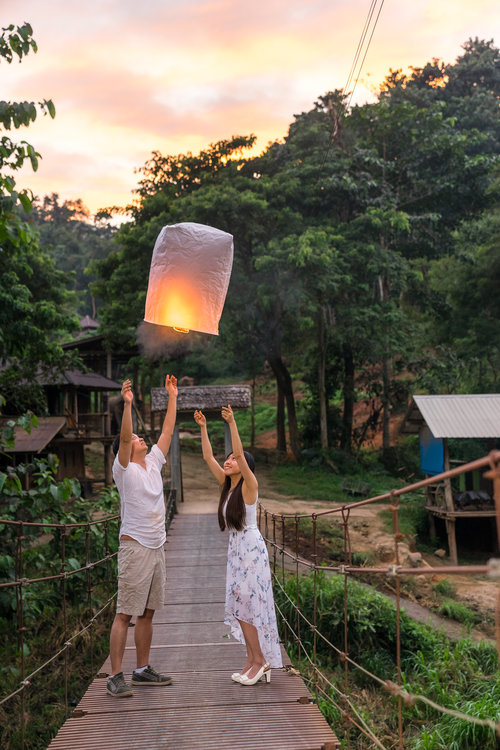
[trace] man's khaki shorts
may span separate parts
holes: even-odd
[[[127,539],[122,539],[119,544],[118,557],[118,590],[116,612],[130,615],[141,616],[146,609],[156,610],[163,608],[166,573],[165,554],[163,547],[152,549],[145,547],[135,540]]]

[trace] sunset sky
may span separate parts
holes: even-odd
[[[104,206],[129,204],[138,179],[134,170],[143,165],[155,149],[167,155],[199,150],[213,142],[235,135],[256,134],[259,153],[271,141],[283,138],[294,115],[310,109],[317,97],[334,88],[344,88],[370,6],[369,0],[186,0],[22,0],[1,0],[2,25],[31,23],[39,52],[9,65],[2,60],[2,98],[11,101],[53,99],[57,112],[55,120],[40,118],[35,124],[14,134],[16,140],[27,139],[44,157],[36,174],[28,169],[17,177],[18,187],[30,187],[38,196],[57,192],[62,199],[82,199],[92,212]],[[436,57],[451,63],[461,52],[461,45],[470,37],[499,40],[498,0],[385,0],[353,100],[359,104],[368,100],[390,69],[419,66]]]

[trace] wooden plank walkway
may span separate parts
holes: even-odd
[[[49,750],[232,750],[256,750],[332,750],[340,745],[315,704],[297,702],[310,694],[301,678],[283,670],[273,670],[271,682],[245,687],[231,681],[230,674],[241,666],[245,659],[245,648],[233,639],[223,621],[225,586],[227,535],[219,532],[216,514],[181,514],[174,518],[168,534],[166,549],[167,563],[166,606],[155,613],[151,663],[159,671],[173,676],[173,685],[165,687],[136,687],[132,698],[116,699],[106,694],[105,676],[111,668],[108,658],[75,710],[49,745]],[[136,661],[132,626],[129,631],[123,665],[126,681],[130,677]],[[283,650],[284,665],[291,663]]]

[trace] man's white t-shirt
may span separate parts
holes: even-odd
[[[144,546],[150,548],[159,548],[166,542],[165,521],[165,506],[161,470],[166,461],[164,455],[157,445],[154,445],[149,453],[145,456],[146,469],[134,462],[130,462],[126,468],[122,467],[116,455],[113,465],[113,477],[119,491],[121,502],[121,520],[120,535],[128,535]]]

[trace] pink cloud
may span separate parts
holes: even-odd
[[[131,0],[90,0],[78,4],[60,0],[23,0],[21,20],[18,1],[2,0],[4,24],[30,21],[40,50],[18,65],[2,66],[4,97],[15,100],[53,98],[57,111],[56,119],[39,122],[19,136],[33,142],[45,157],[38,173],[32,176],[32,187],[38,192],[59,192],[69,198],[81,197],[92,210],[107,204],[125,202],[138,181],[133,169],[141,166],[154,148],[166,153],[197,151],[211,142],[237,134],[257,133],[261,149],[270,141],[284,136],[295,112],[308,110],[321,93],[344,86],[368,9],[366,0],[256,0],[251,5],[237,0],[148,0],[141,4]],[[425,1],[383,8],[357,89],[357,102],[370,95],[363,82],[375,85],[393,68],[421,65],[434,56],[454,60],[468,36],[491,38],[498,29],[492,29],[492,19],[499,18],[494,0],[444,0],[440,3]]]

